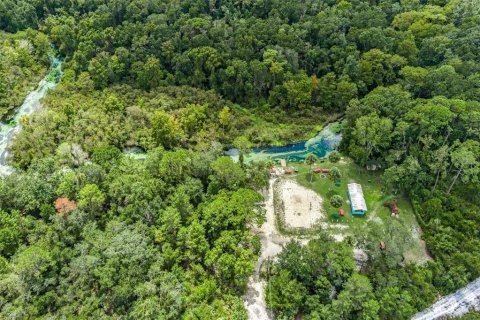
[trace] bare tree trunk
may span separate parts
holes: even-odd
[[[438,170],[437,173],[435,183],[432,189],[432,191],[436,191],[435,190],[437,186],[440,174],[440,170]]]
[[[443,147],[445,145],[451,133],[451,131],[448,131],[446,136],[442,145]]]
[[[452,171],[453,165],[453,163],[451,163],[449,169],[448,168],[447,174],[448,174]]]
[[[462,171],[463,170],[459,169],[451,184],[448,189],[446,194],[449,195],[452,189],[460,175]]]

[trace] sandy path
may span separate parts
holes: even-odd
[[[415,315],[411,320],[426,320],[443,319],[447,317],[458,317],[463,315],[472,310],[480,310],[480,277],[463,288],[441,299],[429,308]]]
[[[265,196],[266,222],[259,228],[252,228],[252,231],[260,237],[261,243],[261,247],[260,256],[256,264],[254,274],[249,278],[247,292],[245,296],[245,307],[247,308],[248,314],[250,320],[269,320],[273,318],[267,309],[264,297],[266,281],[260,279],[260,270],[263,263],[269,258],[273,258],[282,251],[284,245],[295,238],[281,235],[276,228],[274,206],[274,196],[273,185],[277,178],[272,178],[269,182],[268,192]],[[308,196],[311,199],[315,199],[316,205],[312,207],[314,215],[307,220],[309,226],[313,224],[321,215],[321,197],[315,193]],[[305,190],[309,192],[313,192],[288,179],[284,185],[291,190],[283,190],[287,192],[294,190]],[[334,237],[336,241],[342,241],[345,237],[337,233]],[[301,244],[306,245],[309,239],[297,239]],[[295,218],[300,221],[306,217],[298,216]],[[347,226],[340,225],[334,227],[343,228]]]
[[[276,255],[282,251],[283,245],[291,240],[291,238],[280,235],[277,230],[275,224],[275,217],[273,201],[273,184],[276,179],[271,179],[269,183],[269,188],[265,203],[266,207],[266,221],[261,228],[253,229],[253,231],[260,237],[262,246],[260,256],[255,268],[254,274],[249,278],[248,289],[245,299],[245,305],[248,311],[249,319],[254,320],[265,320],[272,319],[267,310],[264,295],[265,281],[261,280],[259,275],[261,266],[265,260]]]

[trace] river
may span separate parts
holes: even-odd
[[[13,138],[21,129],[21,124],[19,120],[24,116],[30,115],[41,107],[40,101],[47,93],[49,89],[53,89],[58,83],[62,74],[61,66],[62,62],[58,58],[51,56],[51,66],[47,75],[41,81],[36,89],[28,94],[22,105],[16,108],[10,115],[8,120],[0,122],[0,175],[5,175],[10,173],[12,169],[8,164],[8,147]]]

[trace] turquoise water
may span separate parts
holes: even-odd
[[[328,125],[316,136],[314,138],[296,143],[278,147],[276,146],[260,148],[255,149],[244,157],[245,161],[273,161],[281,159],[285,159],[289,161],[298,162],[303,162],[308,154],[312,153],[320,158],[324,158],[340,144],[342,137],[340,131],[341,124],[337,122]],[[238,150],[232,149],[225,153],[237,160],[238,158]]]
[[[131,148],[126,148],[123,150],[123,154],[137,160],[144,160],[147,158],[147,154],[142,148],[138,147],[129,147]]]

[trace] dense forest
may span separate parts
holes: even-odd
[[[292,241],[271,265],[265,301],[278,319],[407,319],[442,295],[447,294],[480,276],[480,14],[480,3],[475,0],[372,0],[287,0],[202,1],[198,0],[4,0],[0,2],[0,42],[0,110],[2,114],[18,105],[46,72],[52,45],[62,58],[64,74],[58,87],[43,100],[43,109],[22,121],[23,128],[10,147],[10,162],[18,170],[0,179],[0,319],[247,319],[242,297],[261,248],[259,238],[249,233],[249,226],[264,222],[261,191],[268,185],[268,163],[234,163],[222,150],[233,145],[245,153],[254,146],[287,142],[309,136],[327,122],[344,116],[343,139],[338,150],[362,166],[373,163],[381,166],[385,192],[409,194],[433,260],[419,267],[372,246],[368,251],[368,267],[357,270],[352,250],[359,238],[339,243],[322,234],[304,246]],[[147,152],[143,162],[122,152],[134,147]],[[479,314],[469,314],[464,319],[477,319]]]

